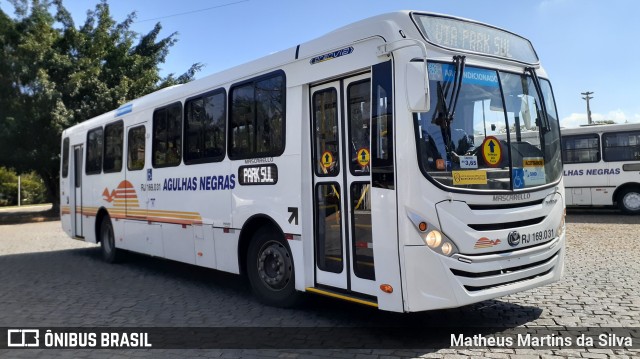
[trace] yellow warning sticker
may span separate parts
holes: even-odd
[[[370,154],[368,149],[366,148],[362,148],[357,151],[357,160],[360,166],[365,167],[369,164],[370,160]]]
[[[324,168],[328,168],[331,167],[334,162],[333,156],[331,152],[329,151],[324,151],[321,157],[321,163]]]
[[[490,167],[496,167],[500,164],[502,160],[502,156],[500,142],[496,137],[492,136],[487,136],[484,140],[482,144],[482,154],[486,165]]]
[[[544,167],[544,159],[539,157],[527,157],[523,158],[523,167]]]

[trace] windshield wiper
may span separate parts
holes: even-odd
[[[453,121],[454,116],[460,91],[461,90],[464,73],[465,63],[465,56],[454,56],[454,62],[456,69],[455,68],[452,96],[449,103],[449,112],[448,117],[449,123]]]
[[[441,127],[441,128],[446,148],[448,154],[453,147],[450,126],[454,119],[455,111],[461,88],[464,74],[465,62],[465,56],[459,56],[457,55],[453,57],[454,63],[453,81],[448,83],[443,87],[442,83],[438,81],[437,86],[438,101],[436,109],[432,118],[432,123],[433,123]],[[449,92],[451,89],[451,97],[449,97]],[[445,76],[443,73],[443,81]],[[447,105],[447,97],[449,101]]]
[[[531,77],[536,91],[540,100],[540,105],[542,112],[541,117],[542,127],[545,132],[550,131],[550,123],[548,118],[548,114],[546,106],[546,102],[541,89],[540,81],[534,68],[532,67],[525,67],[525,71],[529,73]]]

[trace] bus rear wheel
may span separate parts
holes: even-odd
[[[620,210],[627,214],[640,214],[640,190],[637,188],[629,188],[624,190],[619,196],[617,202]]]
[[[100,227],[100,239],[102,256],[105,261],[109,263],[114,263],[118,261],[119,257],[119,251],[115,245],[115,238],[113,228],[109,216],[105,215],[102,219]]]
[[[247,273],[253,292],[260,301],[268,305],[280,307],[290,307],[296,304],[300,295],[295,289],[294,264],[290,249],[282,236],[277,234],[277,232],[266,228],[262,228],[255,233],[248,248],[247,261]]]

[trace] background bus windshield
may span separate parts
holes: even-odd
[[[414,115],[419,164],[423,173],[430,179],[448,187],[482,190],[515,190],[540,186],[556,182],[561,175],[560,142],[558,120],[550,86],[547,80],[540,80],[540,88],[545,102],[547,115],[543,117],[543,108],[532,77],[524,74],[515,74],[468,66],[464,67],[464,72],[457,102],[451,101],[456,92],[452,91],[456,69],[452,64],[430,62],[428,66],[430,87],[431,107],[429,112]]]

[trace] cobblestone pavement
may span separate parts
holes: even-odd
[[[214,271],[139,255],[130,255],[124,263],[110,265],[102,262],[97,246],[69,239],[61,230],[59,222],[53,222],[0,226],[0,327],[116,327],[120,326],[191,327],[221,326],[276,327],[324,327],[386,325],[416,325],[422,323],[473,323],[486,326],[640,327],[640,216],[622,216],[614,211],[570,211],[567,218],[568,248],[565,278],[552,285],[461,308],[422,313],[400,314],[383,312],[352,304],[309,295],[300,307],[293,309],[278,309],[259,304],[251,294],[246,283],[238,277]],[[426,350],[406,349],[346,350],[51,350],[0,350],[0,357],[77,357],[81,358],[158,357],[178,358],[193,357],[239,358],[244,357],[317,358],[330,357],[355,358],[437,357],[452,358],[484,357],[497,358],[532,358],[579,357],[587,358],[640,357],[640,351],[616,349],[581,349],[543,350],[499,348],[466,350],[443,348]]]

